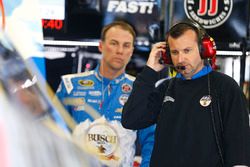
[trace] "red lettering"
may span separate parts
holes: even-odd
[[[61,30],[63,27],[63,20],[50,20],[42,19],[42,26],[44,29],[48,29],[55,30],[53,29],[57,30]]]
[[[63,25],[63,21],[61,20],[55,20],[55,29],[60,30],[62,29]]]
[[[54,21],[55,20],[49,20],[47,24],[47,25],[49,28],[54,29],[55,26]]]
[[[216,15],[216,14],[218,10],[218,0],[210,0],[210,8],[208,12],[209,17],[210,16],[212,16]]]
[[[208,9],[208,0],[200,0],[199,3],[199,8],[197,12],[198,15],[201,16],[205,15],[208,11],[208,14],[209,16],[213,16],[216,15],[216,14],[218,10],[218,0],[209,0],[210,3],[209,10]]]
[[[199,3],[199,8],[197,12],[197,14],[201,16],[206,14],[207,10],[207,0],[200,0]]]

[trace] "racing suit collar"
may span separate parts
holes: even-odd
[[[212,71],[212,67],[209,65],[205,65],[199,72],[194,75],[193,75],[191,79],[196,79],[208,74],[209,73]],[[186,79],[182,74],[178,73],[176,76],[176,78],[181,78],[182,80],[186,80]]]
[[[94,73],[96,77],[100,82],[105,81],[109,81],[111,85],[112,84],[119,84],[124,78],[125,80],[125,73],[123,73],[119,76],[112,80],[109,79],[104,77],[100,74],[100,69],[99,71],[100,65],[99,63],[95,69],[94,68]]]

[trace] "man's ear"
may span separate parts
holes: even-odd
[[[99,41],[98,49],[102,54],[102,41]]]

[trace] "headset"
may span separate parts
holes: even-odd
[[[211,60],[212,67],[214,64],[215,66],[216,48],[216,47],[214,39],[207,34],[204,28],[197,23],[191,20],[185,20],[174,25],[170,28],[166,35],[166,43],[167,41],[169,36],[179,28],[180,26],[185,25],[191,28],[191,29],[195,31],[198,36],[198,45],[200,54],[202,59],[207,59]],[[170,49],[167,42],[166,53],[162,53],[162,55],[160,61],[161,64],[172,65],[173,65],[170,52]]]

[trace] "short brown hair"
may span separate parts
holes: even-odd
[[[197,42],[199,42],[200,43],[202,38],[203,38],[204,35],[205,37],[206,32],[204,28],[202,26],[195,22],[190,20],[187,20],[180,22],[171,27],[167,34],[166,35],[166,41],[167,41],[169,36],[174,37],[172,38],[177,38],[184,34],[187,30],[193,30],[196,34],[197,38]]]
[[[133,37],[133,42],[135,41],[136,35],[134,28],[129,24],[127,22],[123,21],[115,21],[107,25],[102,28],[101,36],[101,40],[104,41],[105,41],[106,34],[109,29],[113,27],[120,27],[124,30],[128,31]]]

